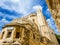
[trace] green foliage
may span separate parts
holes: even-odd
[[[59,45],[60,43],[60,35],[57,35],[56,33],[56,38],[57,38]]]

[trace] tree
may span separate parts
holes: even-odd
[[[55,34],[58,42],[60,45],[60,35]]]

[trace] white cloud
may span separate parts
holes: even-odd
[[[49,11],[49,8],[46,10]]]
[[[15,16],[11,15],[11,16],[7,14],[1,13],[0,11],[0,16],[3,16],[3,18],[9,17],[14,19],[17,18],[19,17]]]
[[[31,3],[32,5],[32,0],[1,0],[3,1],[0,0],[1,4],[0,2],[0,7],[7,8],[5,9],[13,10],[19,13],[23,13],[24,15],[27,14],[27,13],[31,7],[32,6]]]
[[[58,31],[58,29],[55,23],[53,18],[52,17],[49,19],[47,19],[47,22],[51,29],[52,28],[56,34],[60,34]]]
[[[35,5],[37,6],[33,6],[33,9],[38,10],[36,9],[41,9],[42,12],[42,7],[39,5]]]
[[[20,2],[20,0],[10,0],[11,2],[16,3]]]
[[[12,21],[7,20],[6,18],[12,19],[10,18],[15,19],[19,17],[17,17],[12,15],[12,16],[5,14],[4,14],[0,12],[0,16],[4,16],[3,17],[0,21],[0,31],[1,31],[3,26],[11,22]]]
[[[3,26],[9,23],[10,22],[5,19],[1,19],[3,20],[0,20],[0,31],[1,31]]]
[[[9,23],[6,19],[2,19],[1,21],[0,19],[0,22]]]
[[[9,17],[7,18],[11,19],[19,18],[17,17],[12,15],[12,16],[5,14],[4,14],[0,12],[0,16],[4,17],[0,20],[0,27],[1,27],[6,24],[10,23],[10,21],[5,18]]]

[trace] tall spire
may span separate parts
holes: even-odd
[[[37,9],[37,20],[40,26],[46,25],[46,21],[43,15],[41,10],[39,9]]]
[[[39,30],[40,34],[44,36],[44,31],[46,31],[46,21],[43,15],[41,10],[40,9],[39,7],[37,10],[37,19]]]

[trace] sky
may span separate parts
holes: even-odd
[[[33,9],[37,7],[41,8],[43,14],[46,18],[46,20],[48,24],[55,32],[55,33],[60,34],[58,31],[57,26],[56,26],[53,18],[52,17],[48,7],[46,3],[46,0],[1,0],[3,1],[0,0],[0,31],[1,31],[3,26],[9,23],[13,20],[17,18],[20,18],[26,16],[31,13],[35,12],[36,10],[37,9]]]

